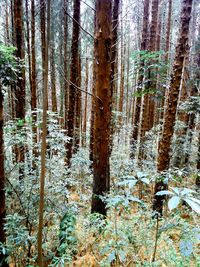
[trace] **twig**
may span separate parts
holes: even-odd
[[[63,71],[61,67],[59,69],[61,70],[61,74],[66,82],[70,85],[73,85],[75,88],[76,89],[81,91],[97,99],[102,103],[100,104],[103,104],[102,100],[97,96],[92,94],[93,93],[88,92],[74,84],[74,83],[66,79]]]
[[[63,6],[64,11],[67,15],[68,16],[74,21],[75,21],[80,28],[81,30],[82,28],[82,32],[83,31],[87,34],[93,39],[94,39],[94,36],[93,36],[80,25],[67,11]]]

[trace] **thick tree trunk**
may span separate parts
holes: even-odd
[[[140,120],[141,112],[141,107],[142,101],[141,103],[142,98],[141,96],[136,98],[135,110],[133,120],[133,129],[131,139],[131,151],[130,156],[132,159],[136,156],[135,155],[137,144],[138,136]],[[144,0],[143,21],[142,38],[141,43],[140,50],[143,51],[147,50],[148,44],[148,32],[149,12],[149,0]],[[142,91],[143,85],[144,72],[143,68],[144,66],[144,62],[141,62],[141,67],[139,71],[138,81],[137,86],[137,92],[139,93]]]
[[[182,5],[180,30],[178,42],[176,49],[176,53],[174,62],[172,75],[170,83],[170,87],[164,117],[164,122],[162,134],[159,144],[158,152],[157,167],[158,172],[166,171],[168,169],[170,161],[170,149],[171,139],[173,135],[174,131],[174,125],[176,114],[177,105],[178,101],[179,91],[185,55],[187,54],[188,46],[189,24],[191,15],[192,5],[192,0],[183,0]],[[156,193],[166,188],[166,184],[162,181],[160,181],[155,183],[154,196],[153,210],[157,211],[161,216],[162,214],[164,196],[157,196]]]
[[[78,86],[78,67],[79,49],[78,51],[79,45],[79,40],[80,26],[79,28],[80,20],[80,0],[74,0],[74,4],[73,23],[73,34],[72,38],[71,55],[70,77],[69,94],[69,107],[68,111],[67,128],[67,136],[71,138],[70,139],[66,145],[67,153],[66,159],[66,163],[69,167],[72,156],[72,150],[74,135],[74,126],[75,112],[76,90],[76,86]]]
[[[110,134],[111,112],[112,99],[110,82],[111,80],[111,47],[112,7],[112,0],[96,0],[96,30],[94,47],[95,59],[95,63],[96,81],[95,88],[96,94],[100,99],[96,100],[95,120],[94,127],[94,161],[93,165],[94,169],[93,192],[92,201],[92,205],[91,209],[92,213],[96,212],[106,216],[106,205],[101,198],[104,194],[108,193],[110,187],[109,166],[110,142]]]

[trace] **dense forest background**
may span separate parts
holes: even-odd
[[[200,6],[199,0],[36,0],[0,0],[0,266],[40,266],[178,266],[200,266],[200,226],[199,222],[200,206],[199,192],[200,188]]]

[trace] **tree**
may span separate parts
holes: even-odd
[[[95,91],[98,98],[96,101],[96,106],[94,120],[94,150],[93,163],[94,173],[93,186],[92,205],[91,209],[92,213],[96,212],[106,216],[106,203],[100,198],[105,194],[109,192],[110,185],[109,168],[110,140],[111,107],[112,102],[110,80],[111,82],[111,43],[112,39],[111,37],[112,15],[112,0],[96,0],[96,14],[94,51],[95,59],[95,66],[94,64],[96,78],[95,87]]]
[[[182,3],[181,20],[179,37],[178,42],[176,47],[176,51],[172,74],[170,84],[169,92],[166,105],[166,109],[164,115],[164,121],[162,134],[159,142],[158,151],[157,168],[158,172],[162,172],[167,170],[169,166],[170,160],[170,149],[171,139],[174,132],[174,124],[176,117],[176,113],[179,94],[179,90],[181,79],[184,61],[185,57],[187,53],[188,47],[189,24],[191,15],[192,7],[192,0],[183,0]],[[166,188],[166,184],[162,181],[157,181],[155,185],[154,192],[153,210],[158,212],[162,216],[163,203],[164,197],[156,195],[156,193]]]
[[[66,162],[68,166],[70,165],[70,161],[72,157],[72,152],[74,133],[74,126],[75,112],[75,108],[76,92],[79,80],[78,79],[78,70],[79,46],[80,20],[80,0],[74,0],[74,4],[73,23],[73,32],[71,50],[71,56],[70,75],[69,96],[69,106],[68,110],[67,129],[67,136],[71,138],[70,139],[66,146],[67,151]]]
[[[44,81],[43,86],[44,84],[43,93],[43,108],[42,129],[42,133],[41,154],[41,163],[40,184],[40,189],[39,210],[39,215],[38,234],[38,238],[37,242],[38,246],[38,263],[39,267],[43,267],[43,251],[42,247],[43,239],[43,216],[44,208],[45,186],[46,164],[46,154],[47,144],[46,140],[47,134],[47,105],[48,97],[47,99],[48,93],[48,60],[50,36],[50,16],[51,4],[51,0],[47,0],[47,34],[45,38],[45,47],[44,60],[45,58],[43,74]]]
[[[23,0],[14,0],[14,27],[16,50],[16,57],[22,61],[24,61],[25,56],[24,47],[24,35],[23,14]],[[18,81],[15,88],[15,106],[16,118],[24,122],[25,116],[25,68],[21,68],[20,72],[18,76]],[[19,170],[19,180],[23,179],[24,173],[23,162],[24,164],[24,153],[25,153],[23,145],[16,147],[16,161],[20,163]]]

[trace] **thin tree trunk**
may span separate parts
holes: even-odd
[[[67,130],[67,135],[70,139],[66,145],[67,152],[66,163],[69,167],[72,156],[72,150],[74,135],[74,128],[75,110],[76,90],[77,90],[75,86],[78,86],[78,64],[79,50],[78,52],[79,44],[79,40],[80,26],[79,28],[80,20],[80,0],[74,0],[74,4],[73,23],[73,34],[72,38],[71,55],[70,77],[69,94],[69,107],[68,111]]]
[[[54,28],[54,23],[55,23],[52,19],[51,24],[51,30],[50,53],[50,57],[51,75],[51,106],[52,112],[57,112],[57,104],[56,87],[56,77],[55,60],[55,42],[54,33],[55,29]],[[53,9],[53,5],[52,4],[51,11],[51,17],[54,17]]]
[[[42,247],[43,239],[43,222],[44,208],[45,192],[45,188],[46,160],[46,152],[47,144],[46,140],[47,134],[47,106],[48,84],[48,48],[50,40],[50,18],[51,0],[47,0],[47,37],[45,37],[45,51],[44,56],[45,60],[44,69],[44,78],[43,99],[43,114],[42,133],[41,154],[41,163],[40,184],[40,189],[39,210],[39,217],[38,234],[38,238],[37,242],[38,248],[38,263],[39,267],[43,267],[43,251]]]
[[[35,42],[35,1],[33,0],[31,0],[31,109],[33,113],[32,112],[33,126],[32,128],[33,132],[33,142],[36,143],[37,143],[37,129],[36,125],[37,117],[36,111],[37,105],[37,95],[36,76],[36,61]],[[36,157],[36,150],[34,153]]]
[[[68,7],[68,0],[64,0],[64,40],[63,44],[64,48],[64,113],[65,129],[67,129],[68,122],[67,120],[68,116],[69,102],[69,87],[67,82],[68,78],[68,51],[67,47],[68,43],[68,19],[67,15]]]
[[[24,50],[24,41],[23,14],[23,1],[21,0],[14,0],[14,24],[15,38],[16,48],[17,46],[16,53],[16,57],[20,58],[23,61],[25,57]],[[15,104],[16,118],[20,120],[24,121],[25,117],[25,69],[26,68],[22,67],[19,73],[15,90]],[[19,164],[20,162],[19,171],[19,180],[23,179],[24,175],[24,166],[23,166],[25,154],[24,147],[22,144],[21,146],[17,146],[15,150],[16,152],[16,160]],[[18,126],[20,131],[20,126]]]
[[[164,121],[162,135],[159,144],[158,152],[157,167],[158,172],[166,171],[168,169],[170,161],[170,149],[171,139],[173,135],[174,131],[174,126],[176,115],[177,104],[178,102],[179,90],[181,79],[185,55],[187,54],[188,46],[189,24],[191,15],[192,5],[192,0],[183,0],[182,5],[180,30],[179,37],[176,49],[176,53],[174,62],[172,75],[170,83],[170,87],[164,117]],[[166,188],[166,184],[162,181],[158,181],[155,185],[154,193],[153,210],[157,212],[158,214],[162,215],[164,196],[157,196],[156,193]]]
[[[46,21],[46,1],[44,0],[40,0],[40,24],[41,40],[41,47],[42,63],[42,68],[43,84],[43,89],[44,87],[44,83],[45,67],[45,56],[46,42],[46,25],[45,27]],[[47,95],[47,111],[48,109],[48,93]]]
[[[94,169],[93,192],[91,212],[94,213],[96,212],[106,216],[106,204],[100,197],[109,192],[110,185],[109,168],[110,142],[110,134],[111,112],[112,99],[110,82],[111,80],[111,48],[112,6],[112,0],[96,0],[96,30],[94,47],[95,59],[95,71],[96,79],[95,88],[96,94],[100,99],[96,100],[95,118],[94,127],[94,161],[93,165]]]

